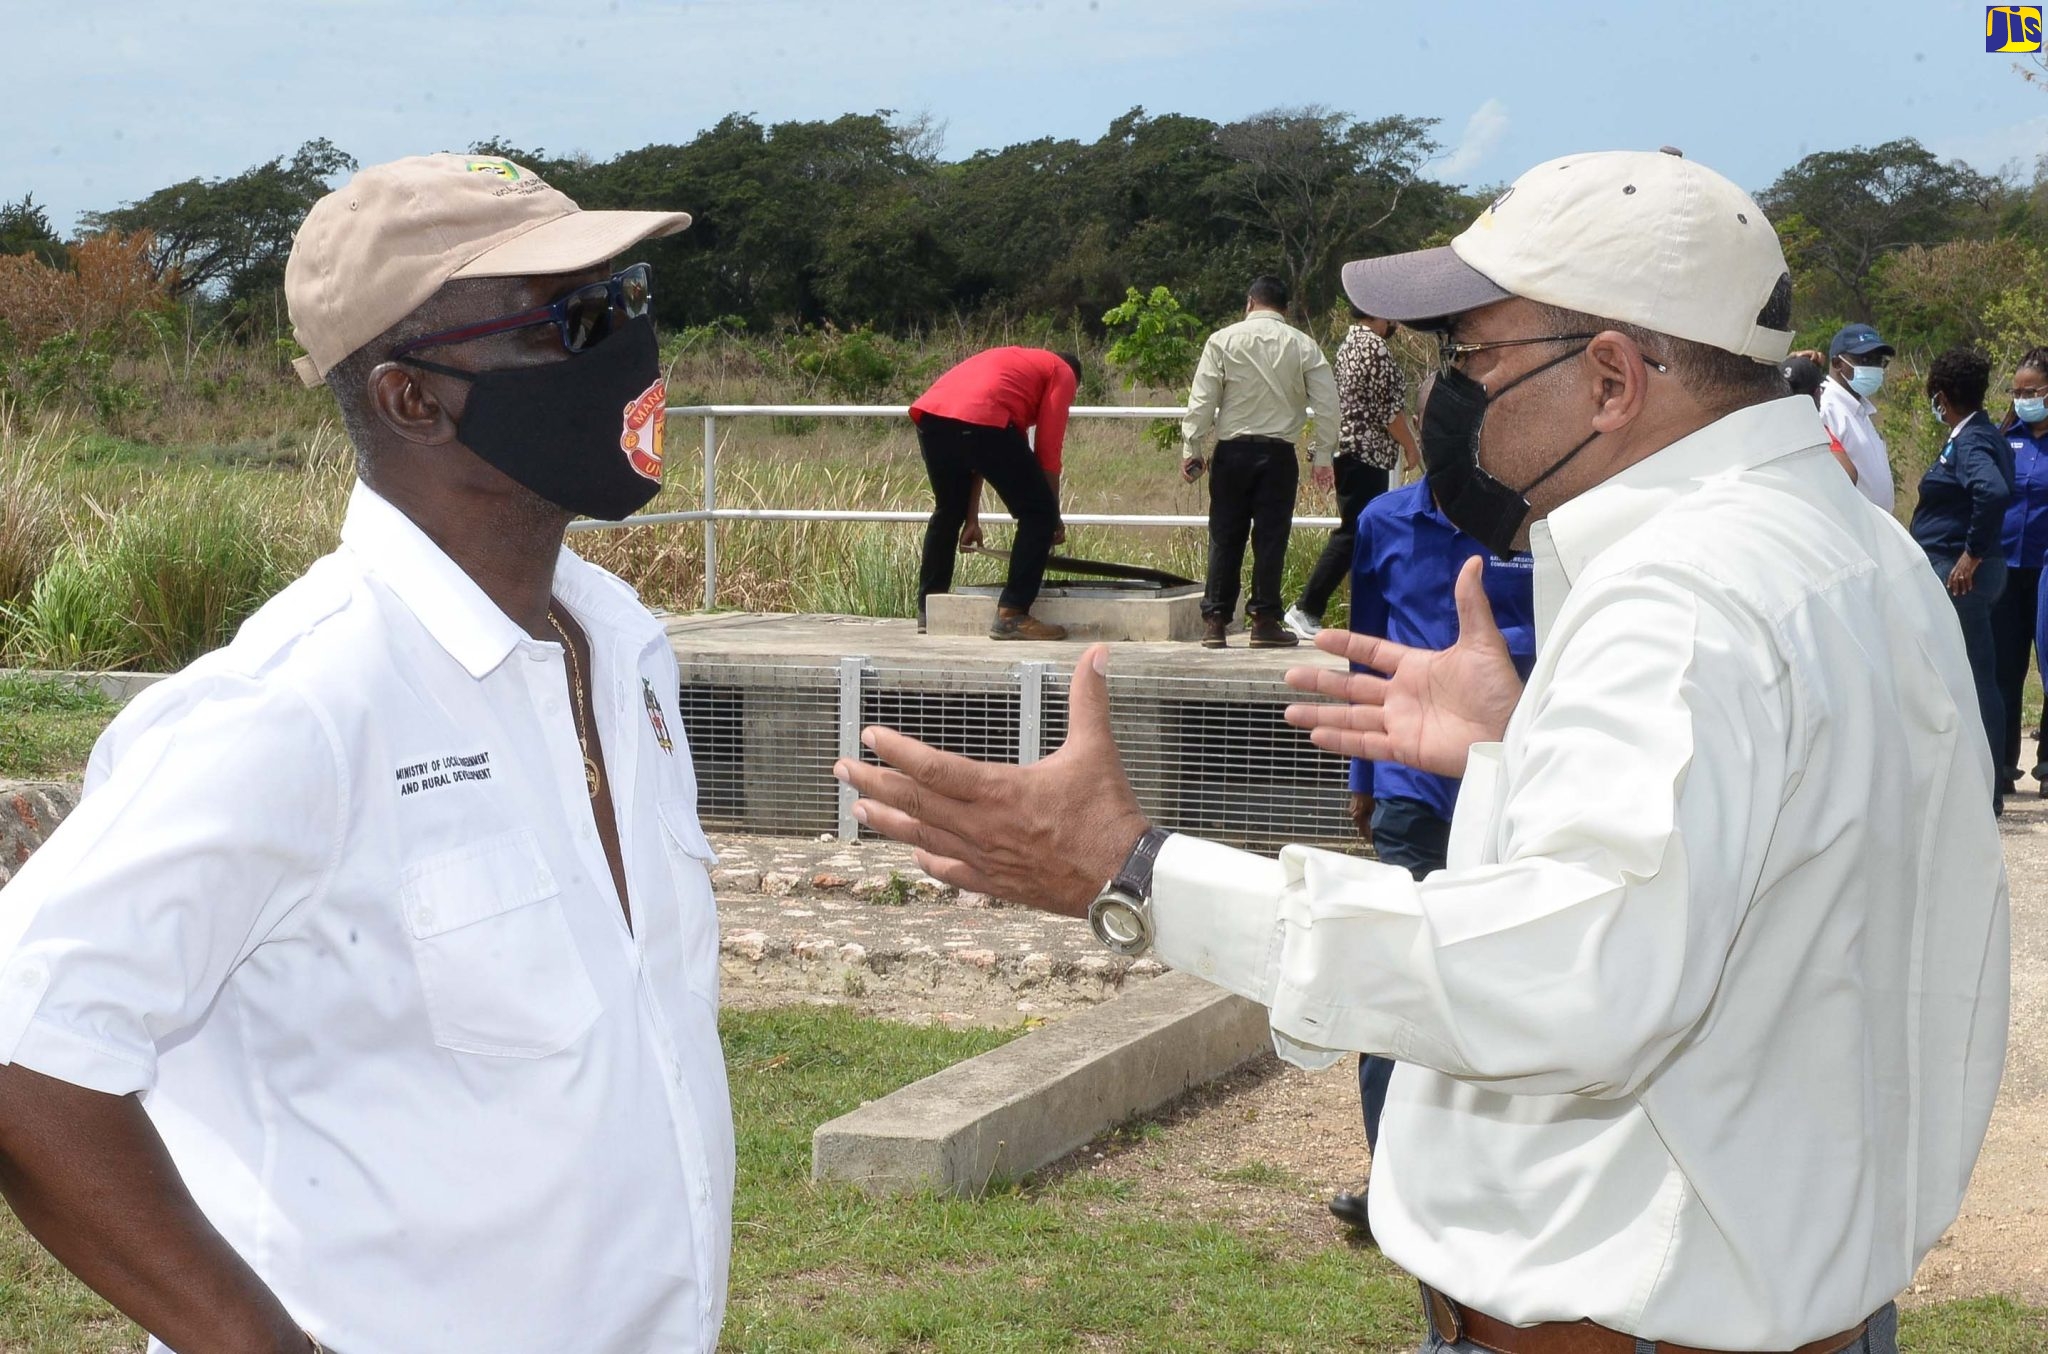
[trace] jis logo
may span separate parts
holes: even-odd
[[[1986,53],[2037,53],[2043,50],[2041,7],[2035,6],[1998,5],[1986,7],[1985,47]]]

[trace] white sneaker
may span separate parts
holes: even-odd
[[[1316,620],[1298,607],[1291,607],[1284,613],[1283,622],[1287,629],[1304,641],[1312,641],[1322,628]]]

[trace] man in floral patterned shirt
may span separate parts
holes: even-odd
[[[1350,574],[1358,517],[1368,503],[1386,490],[1398,453],[1411,469],[1419,462],[1416,445],[1403,413],[1404,379],[1386,343],[1396,325],[1370,316],[1352,307],[1352,324],[1339,350],[1335,368],[1340,410],[1339,447],[1333,460],[1340,526],[1332,533],[1309,578],[1298,603],[1286,613],[1285,624],[1303,639],[1314,638],[1332,594]]]

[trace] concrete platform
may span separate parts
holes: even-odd
[[[1235,1067],[1271,1046],[1266,1009],[1185,975],[1169,973],[1107,1002],[957,1065],[820,1126],[813,1135],[813,1179],[848,1181],[871,1193],[941,1192],[971,1197],[995,1182],[1018,1178],[1061,1157],[1099,1134]]]
[[[992,676],[1009,672],[1021,661],[1050,662],[1072,668],[1084,646],[1080,642],[1040,643],[989,640],[984,629],[969,635],[918,634],[912,620],[805,614],[713,613],[674,614],[663,618],[675,653],[686,669],[693,661],[748,662],[833,666],[846,656],[864,656],[883,668],[927,667],[935,671],[972,671]],[[1207,651],[1195,643],[1156,641],[1113,642],[1111,673],[1117,677],[1203,678],[1254,683],[1268,689],[1292,666],[1317,665],[1341,668],[1343,663],[1308,644],[1292,649],[1248,649],[1242,635],[1232,634],[1229,648]]]
[[[1084,585],[1046,585],[1031,610],[1040,621],[1067,627],[1071,642],[1120,641],[1198,643],[1203,629],[1200,607],[1202,589],[1198,584],[1159,590],[1122,590]],[[926,601],[929,633],[946,636],[986,636],[995,621],[999,587],[972,587],[932,596]]]

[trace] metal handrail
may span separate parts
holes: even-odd
[[[695,405],[666,407],[668,417],[700,417],[703,421],[703,508],[693,510],[637,515],[617,522],[582,519],[569,524],[572,532],[668,524],[702,522],[704,529],[704,609],[716,609],[718,521],[765,521],[922,523],[929,520],[929,513],[894,510],[816,509],[722,509],[716,506],[717,420],[721,417],[777,416],[792,417],[908,417],[909,406],[851,405]],[[1204,527],[1208,520],[1204,515],[1061,514],[1068,526]],[[1185,407],[1075,406],[1068,418],[1137,419],[1183,419]],[[1336,528],[1341,520],[1334,517],[1297,517],[1294,525],[1315,528]],[[997,524],[1015,522],[1007,513],[985,513],[980,520]]]

